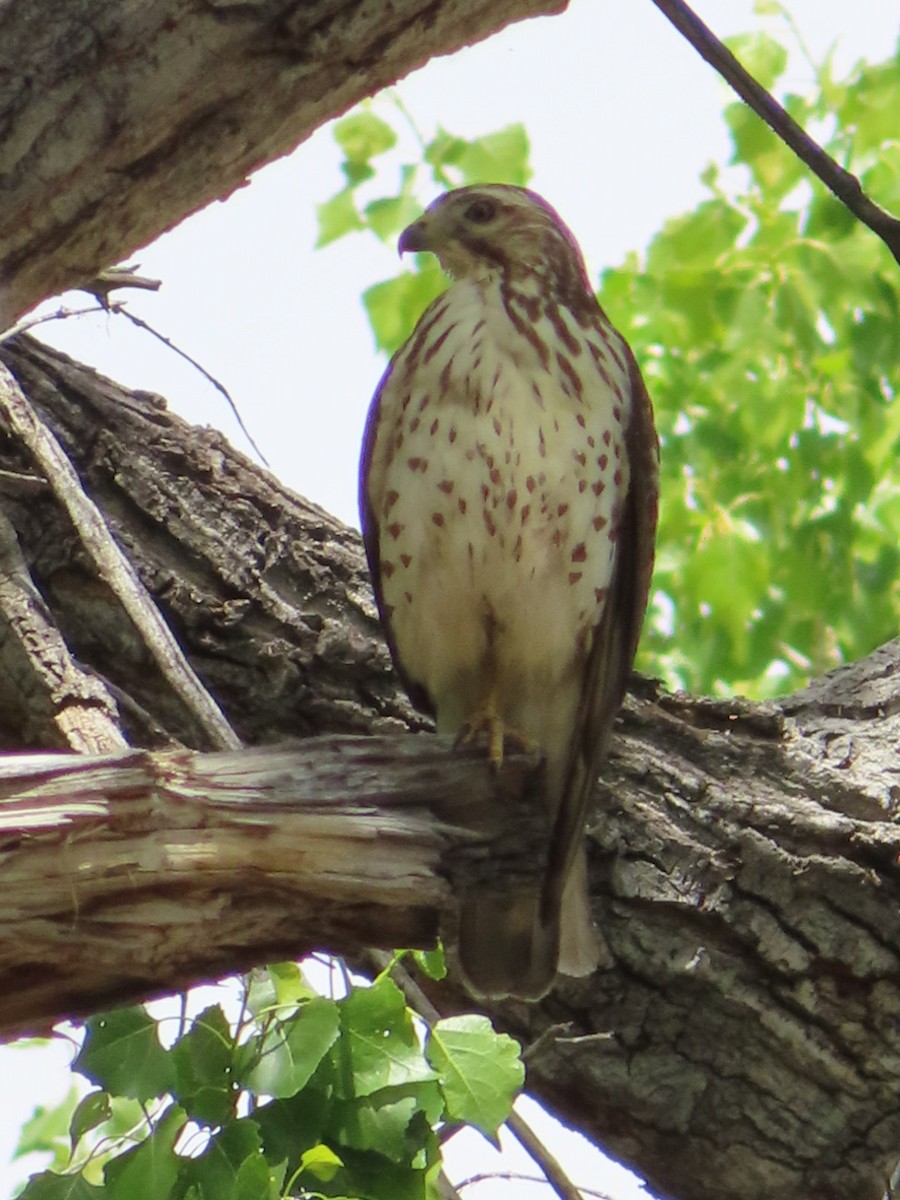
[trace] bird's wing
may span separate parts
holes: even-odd
[[[658,447],[650,399],[634,356],[623,342],[628,359],[632,398],[631,417],[624,436],[630,471],[629,487],[621,516],[613,577],[602,617],[594,632],[592,647],[584,671],[582,689],[559,806],[554,820],[542,901],[542,913],[549,921],[559,910],[563,890],[583,834],[588,802],[597,777],[599,762],[607,747],[612,727],[623,700],[644,617],[652,575],[658,507]]]
[[[381,414],[382,398],[393,382],[395,369],[403,349],[392,358],[379,383],[368,412],[364,433],[360,465],[359,490],[359,506],[362,534],[376,602],[393,663],[412,702],[419,710],[434,716],[435,706],[424,687],[405,673],[400,662],[388,605],[384,601],[381,579],[380,556],[380,527],[376,512],[381,498],[381,481],[373,477],[372,467]]]

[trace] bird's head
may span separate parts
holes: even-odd
[[[580,249],[573,236],[554,209],[533,191],[510,185],[491,184],[463,187],[444,194],[431,204],[421,217],[404,230],[398,242],[399,252],[418,251],[434,252],[442,267],[456,279],[483,279],[498,272],[511,279],[536,276],[567,302],[592,295]]]

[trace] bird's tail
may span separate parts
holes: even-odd
[[[548,912],[546,901],[537,890],[510,892],[483,892],[462,902],[460,915],[458,953],[462,970],[471,991],[488,999],[509,996],[530,1000],[540,999],[550,989],[558,971],[571,976],[586,976],[596,969],[601,955],[601,943],[590,912],[584,844],[577,851],[558,906]]]
[[[458,949],[460,965],[470,990],[477,995],[488,998],[511,996],[529,1000],[539,999],[550,989],[555,978],[559,953],[559,925],[557,919],[542,919],[540,891],[535,890],[512,892],[481,892],[475,897],[463,901],[460,913]]]
[[[587,875],[587,866],[585,849],[583,840],[577,851],[562,894],[559,919],[559,940],[558,971],[566,975],[580,977],[591,974],[599,964],[603,944],[591,914]]]

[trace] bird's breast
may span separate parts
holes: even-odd
[[[397,360],[383,388],[370,474],[369,499],[378,526],[382,599],[404,670],[428,691],[440,713],[442,698],[466,680],[477,690],[478,673],[490,669],[507,673],[509,685],[547,689],[583,653],[602,612],[614,565],[620,509],[629,483],[624,434],[630,396],[624,362],[618,364],[601,327],[586,334],[569,319],[564,338],[549,324],[532,321],[532,336],[523,335],[506,313],[475,305],[448,305],[415,349],[416,334],[407,347],[415,352]]]

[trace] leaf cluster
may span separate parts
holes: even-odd
[[[436,1195],[441,1130],[465,1122],[494,1138],[524,1080],[517,1043],[494,1032],[485,1017],[465,1016],[441,1020],[427,1030],[414,1018],[397,986],[385,975],[337,1000],[313,993],[296,964],[280,964],[254,974],[246,983],[239,1017],[230,1022],[221,1005],[212,1005],[181,1027],[171,1046],[163,1045],[160,1023],[143,1006],[119,1010],[90,1019],[74,1067],[93,1087],[79,1102],[74,1091],[61,1109],[41,1113],[24,1129],[19,1151],[50,1150],[55,1167],[30,1178],[21,1200],[276,1200],[286,1197],[333,1197],[357,1200],[427,1200]]]
[[[692,212],[667,221],[645,253],[602,275],[599,297],[635,348],[654,398],[662,445],[662,503],[655,602],[640,664],[691,690],[769,694],[785,691],[846,660],[858,657],[895,634],[900,616],[900,407],[899,403],[900,277],[889,251],[816,182],[776,135],[739,101],[724,110],[734,151],[728,171],[711,165],[703,175],[709,197]],[[900,58],[875,66],[859,64],[844,81],[834,78],[830,60],[815,68],[816,88],[808,95],[789,93],[783,103],[799,123],[822,139],[829,154],[858,174],[863,187],[884,207],[900,210],[900,144],[896,122],[900,104]],[[737,38],[730,47],[767,87],[775,87],[787,68],[787,52],[767,35]]]

